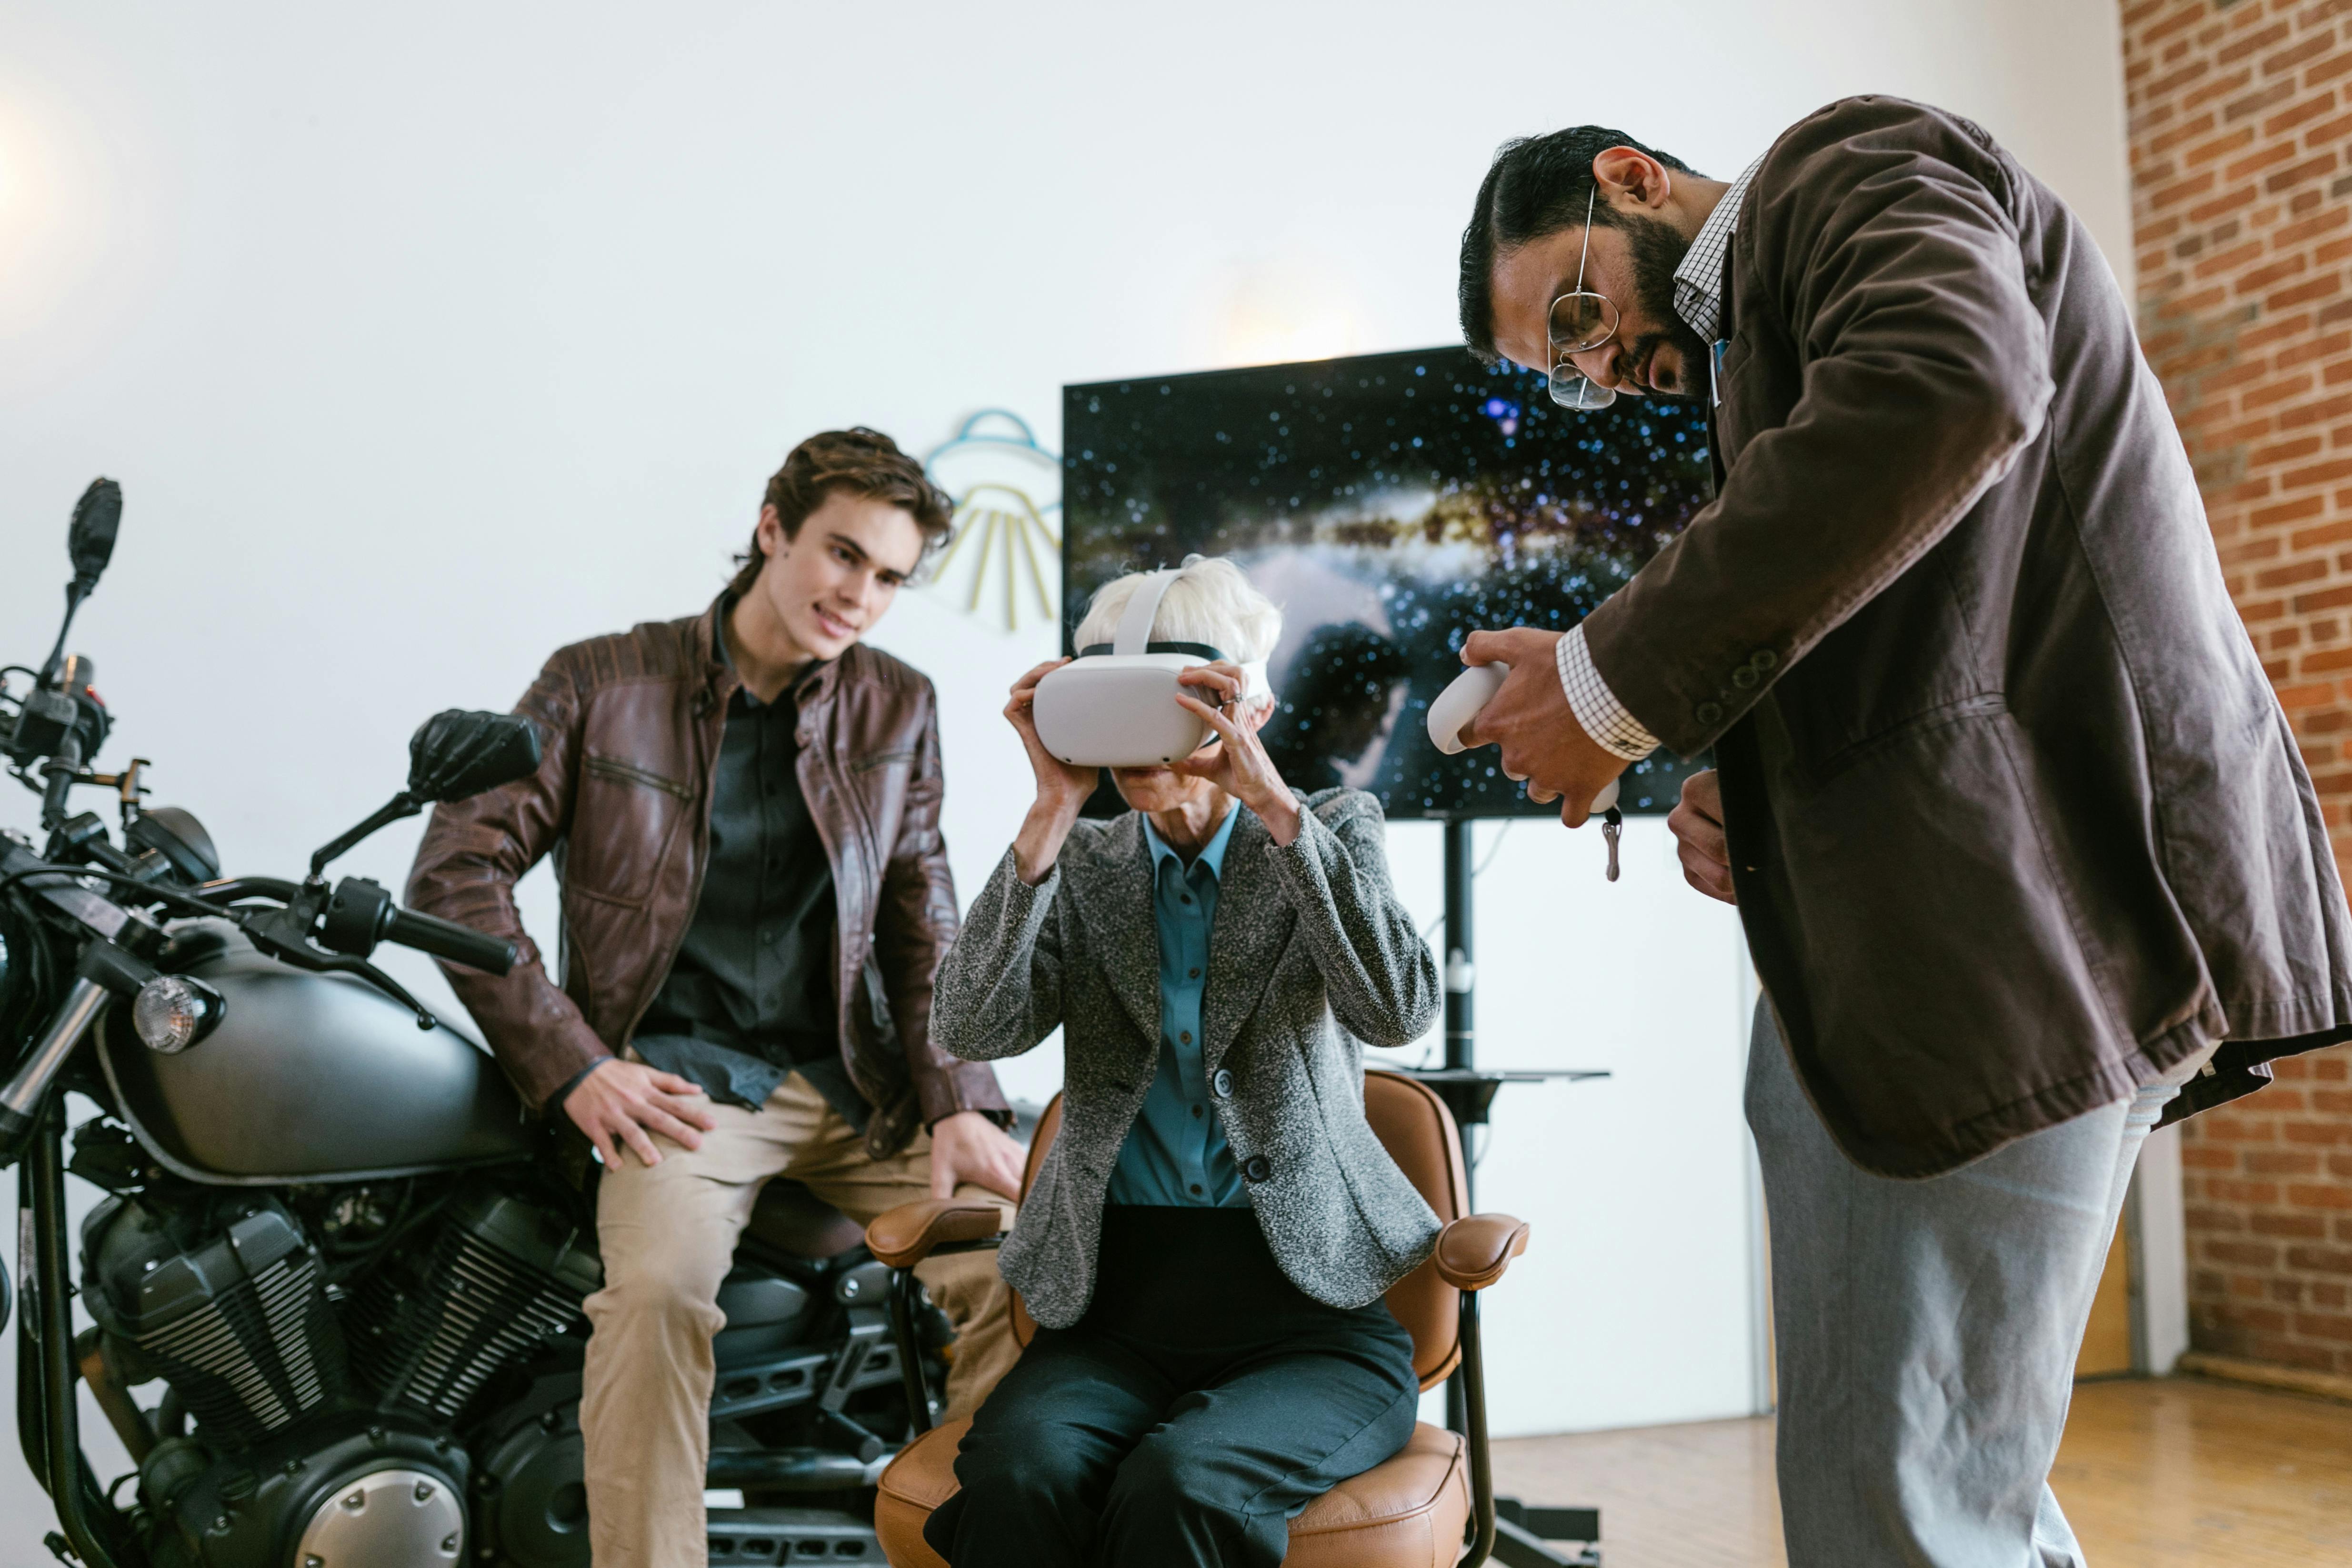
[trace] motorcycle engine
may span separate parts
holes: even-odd
[[[128,1383],[162,1375],[196,1422],[194,1436],[167,1436],[141,1465],[140,1492],[158,1527],[153,1545],[158,1568],[453,1568],[467,1556],[466,1494],[472,1465],[461,1432],[477,1397],[502,1370],[572,1323],[602,1272],[592,1243],[551,1211],[481,1186],[463,1192],[420,1247],[401,1247],[358,1275],[349,1300],[331,1304],[321,1255],[292,1212],[271,1197],[208,1198],[184,1206],[121,1196],[97,1207],[83,1226],[86,1296]]]
[[[185,1240],[183,1214],[118,1197],[95,1208],[82,1228],[89,1305],[104,1331],[136,1348],[134,1359],[171,1384],[207,1437],[226,1448],[247,1448],[332,1401],[345,1386],[343,1346],[326,1297],[321,1260],[293,1217],[272,1198],[246,1202],[212,1235]]]

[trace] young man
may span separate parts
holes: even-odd
[[[2259,1087],[2270,1060],[2352,1035],[2352,925],[2307,772],[2224,587],[2191,471],[2112,274],[2075,215],[1976,126],[1930,108],[1879,97],[1837,102],[1795,126],[1727,186],[1611,130],[1585,126],[1506,147],[1485,179],[1462,249],[1462,323],[1472,348],[1550,374],[1554,397],[1573,409],[1656,392],[1707,402],[1718,497],[1625,588],[1565,636],[1522,629],[1473,635],[1464,658],[1512,669],[1471,734],[1575,826],[1601,786],[1654,747],[1717,754],[1671,820],[1693,884],[1738,906],[1767,997],[1756,1019],[1747,1102],[1771,1208],[1781,1500],[1791,1563],[2079,1565],[2082,1554],[2046,1482],[2064,1420],[2074,1355],[2137,1153],[2150,1125]]]
[[[949,501],[887,436],[860,428],[810,437],[772,478],[752,542],[733,581],[703,615],[587,641],[556,653],[517,710],[537,722],[545,751],[535,777],[434,812],[409,883],[411,905],[517,941],[522,957],[504,979],[457,967],[447,973],[508,1072],[537,1109],[561,1108],[602,1155],[598,1219],[605,1287],[593,1297],[582,1410],[593,1554],[600,1568],[684,1568],[705,1561],[704,1480],[718,1290],[761,1185],[786,1175],[862,1224],[898,1203],[978,1190],[1016,1196],[1022,1162],[992,1072],[935,1050],[929,1029],[934,969],[957,932],[957,904],[938,826],[942,784],[933,688],[920,674],[861,643],[949,527]],[[947,1396],[953,1411],[971,1410],[1018,1354],[992,1254],[942,1258],[921,1273],[959,1334]],[[551,850],[559,852],[564,950],[560,984],[523,931],[512,899],[515,883]]]

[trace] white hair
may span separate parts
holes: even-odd
[[[1245,664],[1266,660],[1279,641],[1284,614],[1229,559],[1189,556],[1161,598],[1150,635],[1151,641],[1196,643],[1216,648],[1234,662]],[[1151,574],[1138,572],[1118,578],[1095,592],[1075,637],[1076,649],[1112,643],[1128,601]]]

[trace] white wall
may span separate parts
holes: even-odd
[[[158,796],[199,809],[234,868],[281,872],[397,785],[408,728],[442,706],[506,706],[559,643],[706,602],[785,446],[816,427],[862,420],[928,446],[975,405],[1009,404],[1054,439],[1062,382],[1295,355],[1452,341],[1454,246],[1486,156],[1500,139],[1584,118],[1619,125],[1726,176],[1822,100],[1864,89],[1925,97],[1978,116],[2084,212],[2113,257],[2128,257],[2116,21],[2108,0],[1809,0],[1634,5],[1072,6],[32,5],[5,0],[0,24],[0,655],[37,658],[54,626],[66,510],[92,474],[118,476],[129,497],[121,551],[78,633],[121,720],[110,758],[153,757]],[[1483,1197],[1537,1221],[1535,1249],[1494,1301],[1497,1429],[1522,1433],[1726,1415],[1752,1402],[1747,1203],[1737,1099],[1743,961],[1729,916],[1681,889],[1656,822],[1629,834],[1626,881],[1602,884],[1595,841],[1523,823],[1481,887],[1487,1061],[1612,1068],[1606,1082],[1506,1092]],[[1022,810],[1018,750],[994,714],[1008,679],[1050,649],[1050,634],[995,632],[916,597],[877,640],[932,672],[945,697],[950,841],[969,895]],[[28,1481],[0,1455],[0,1568],[38,1552]],[[1392,851],[1415,908],[1438,912],[1435,831],[1400,825]],[[393,831],[348,866],[396,883],[415,832]],[[1051,1063],[1008,1071],[1017,1091],[1050,1090]]]

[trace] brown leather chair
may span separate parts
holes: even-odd
[[[1413,1338],[1415,1368],[1424,1391],[1464,1369],[1469,1431],[1466,1437],[1423,1423],[1393,1458],[1332,1489],[1291,1521],[1288,1568],[1476,1568],[1492,1551],[1495,1525],[1475,1292],[1495,1283],[1526,1244],[1527,1224],[1504,1215],[1465,1216],[1467,1189],[1456,1126],[1444,1103],[1425,1085],[1400,1073],[1367,1072],[1364,1108],[1377,1135],[1444,1225],[1433,1257],[1387,1292],[1388,1306]],[[947,1568],[921,1536],[929,1514],[958,1490],[951,1466],[970,1417],[932,1427],[928,1395],[909,1381],[918,1433],[880,1477],[875,1526],[893,1568]],[[994,1245],[1002,1220],[997,1208],[949,1199],[905,1205],[878,1217],[866,1229],[873,1254],[898,1271],[892,1312],[903,1346],[911,1343],[912,1267],[931,1252]],[[1040,1122],[1023,1179],[1024,1198],[1060,1124],[1058,1095]],[[1016,1294],[1013,1332],[1025,1347],[1035,1328]],[[918,1357],[902,1352],[902,1365],[917,1369]]]

